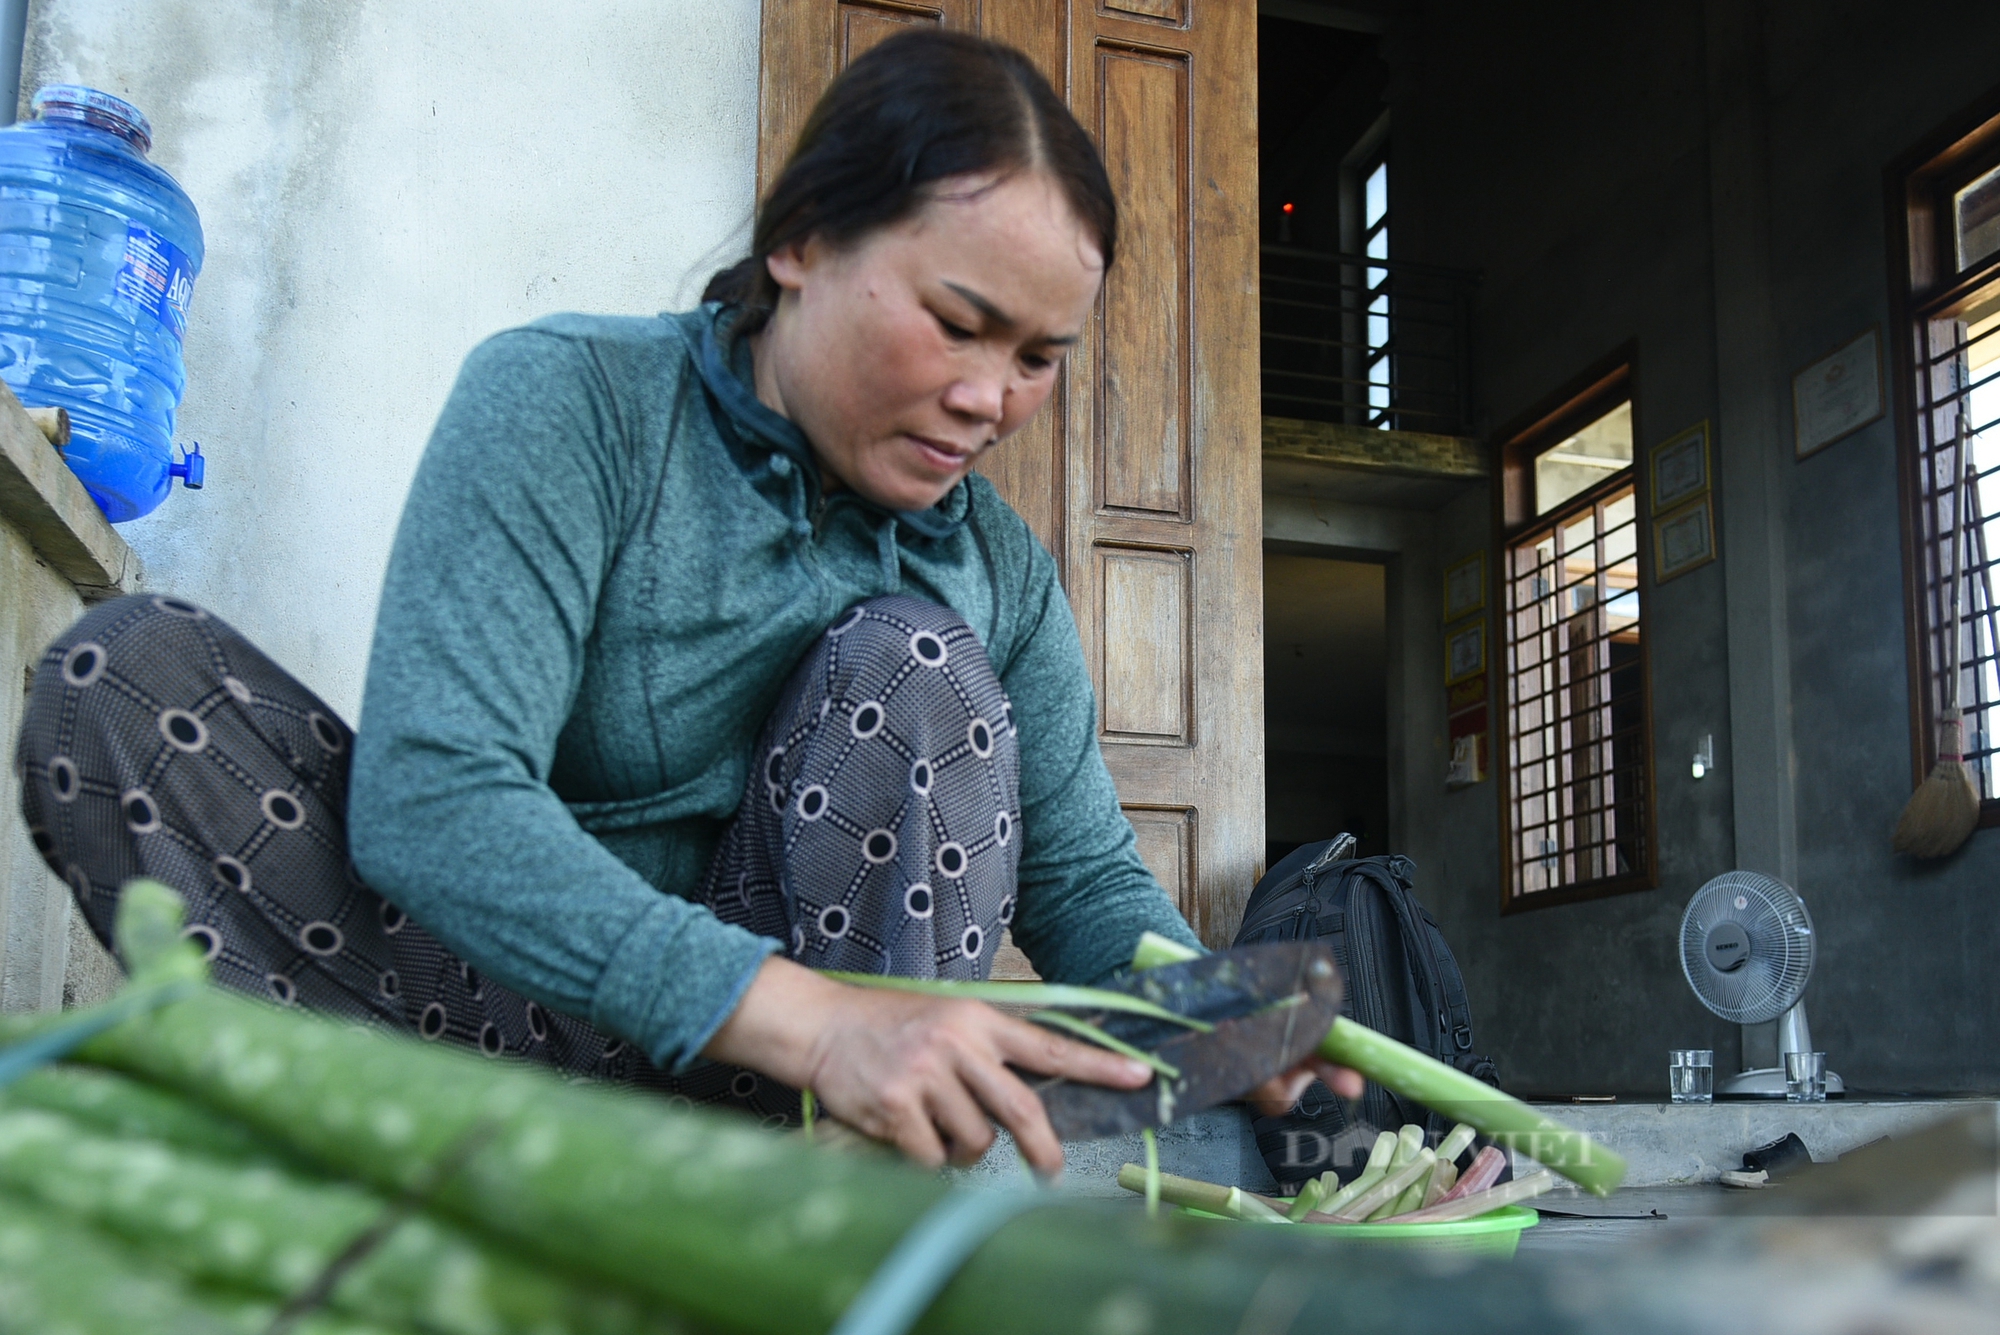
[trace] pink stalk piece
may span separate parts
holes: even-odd
[[[1507,1153],[1494,1144],[1484,1147],[1454,1186],[1435,1205],[1443,1205],[1492,1187],[1507,1164]]]
[[[1528,1176],[1447,1202],[1382,1221],[1386,1223],[1413,1224],[1454,1222],[1476,1217],[1539,1195],[1551,1189],[1557,1181],[1551,1172],[1542,1170]]]

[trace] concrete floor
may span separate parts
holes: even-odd
[[[1720,1172],[1742,1167],[1742,1154],[1797,1131],[1816,1161],[1827,1162],[1882,1137],[1899,1138],[1975,1105],[2000,1113],[2000,1104],[1992,1100],[1848,1100],[1797,1106],[1781,1102],[1731,1102],[1703,1105],[1628,1103],[1605,1105],[1546,1105],[1543,1110],[1561,1123],[1587,1132],[1628,1159],[1626,1186],[1608,1203],[1564,1188],[1541,1202],[1549,1208],[1604,1215],[1642,1213],[1657,1207],[1671,1216],[1720,1213],[1740,1194],[1715,1185]],[[1161,1169],[1184,1176],[1269,1192],[1274,1185],[1251,1136],[1248,1115],[1240,1105],[1226,1105],[1192,1116],[1158,1132]],[[1121,1164],[1143,1162],[1143,1146],[1136,1136],[1069,1144],[1064,1189],[1078,1194],[1113,1197],[1127,1195],[1114,1182]],[[1009,1138],[1003,1132],[997,1145],[964,1176],[973,1181],[1017,1180],[1024,1171]],[[1549,1217],[1536,1232],[1544,1237],[1627,1233],[1609,1225],[1658,1221],[1559,1221]],[[1533,1170],[1532,1160],[1516,1155],[1517,1174]]]

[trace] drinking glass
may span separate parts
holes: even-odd
[[[1670,1050],[1670,1095],[1673,1103],[1709,1103],[1713,1097],[1713,1050]]]
[[[1825,1102],[1825,1054],[1821,1052],[1789,1052],[1784,1054],[1787,1100],[1791,1102]]]

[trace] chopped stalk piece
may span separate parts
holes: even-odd
[[[1406,1213],[1422,1208],[1423,1199],[1431,1177],[1435,1175],[1437,1165],[1434,1161],[1429,1172],[1406,1188],[1390,1210],[1390,1215]]]
[[[1163,1172],[1159,1174],[1159,1198],[1167,1203],[1201,1210],[1215,1214],[1231,1214],[1230,1193],[1239,1189]],[[1127,1163],[1120,1168],[1116,1179],[1120,1187],[1138,1194],[1145,1193],[1147,1173],[1141,1165]],[[1255,1193],[1239,1193],[1275,1213],[1279,1213],[1271,1201]]]
[[[802,1133],[804,1137],[810,1144],[814,1139],[815,1109],[815,1095],[809,1087],[800,1089]]]
[[[1290,1224],[1289,1218],[1258,1195],[1232,1187],[1229,1194],[1227,1213],[1241,1220],[1250,1222]]]
[[[1441,1157],[1434,1169],[1425,1191],[1422,1208],[1427,1208],[1438,1203],[1457,1181],[1457,1170],[1454,1164]]]
[[[1409,1185],[1426,1174],[1435,1160],[1434,1154],[1427,1149],[1419,1151],[1417,1159],[1391,1172],[1374,1186],[1358,1195],[1331,1216],[1331,1222],[1357,1222],[1367,1219],[1385,1206],[1396,1200]],[[1308,1216],[1308,1222],[1315,1222],[1315,1216]]]
[[[1325,1199],[1316,1209],[1319,1214],[1332,1214],[1348,1204],[1358,1195],[1376,1185],[1386,1175],[1393,1155],[1399,1143],[1399,1136],[1396,1132],[1384,1131],[1379,1133],[1364,1167],[1352,1182]]]
[[[1449,1202],[1492,1187],[1507,1164],[1506,1153],[1497,1146],[1486,1146],[1449,1191],[1441,1198],[1439,1203]]]
[[[1290,1222],[1297,1222],[1303,1219],[1306,1214],[1317,1207],[1323,1196],[1320,1180],[1316,1178],[1307,1181],[1302,1187],[1286,1213]]]
[[[1463,1122],[1458,1122],[1437,1148],[1437,1155],[1440,1161],[1455,1164],[1468,1147],[1472,1144],[1477,1134],[1474,1128]]]
[[[1395,1201],[1382,1207],[1369,1217],[1369,1222],[1379,1222],[1421,1208],[1423,1182],[1417,1182],[1410,1185]]]
[[[1351,1183],[1323,1201],[1312,1213],[1322,1215],[1328,1215],[1338,1212],[1364,1192],[1368,1191],[1380,1183],[1385,1174],[1384,1170],[1376,1168],[1365,1168]]]
[[[1427,1171],[1395,1195],[1384,1205],[1379,1205],[1368,1217],[1368,1223],[1376,1223],[1393,1215],[1402,1215],[1424,1203],[1424,1177],[1431,1177]],[[1417,1199],[1409,1199],[1413,1190]]]
[[[1156,1134],[1151,1127],[1142,1128],[1142,1139],[1145,1151],[1145,1198],[1148,1217],[1157,1217],[1159,1207],[1161,1178]]]
[[[1397,1218],[1390,1222],[1415,1224],[1452,1222],[1472,1218],[1538,1196],[1554,1187],[1556,1180],[1552,1172],[1541,1170],[1528,1176]]]
[[[1390,1166],[1392,1172],[1412,1162],[1422,1148],[1425,1137],[1423,1127],[1413,1124],[1405,1124],[1399,1131]],[[1412,1183],[1401,1195],[1384,1204],[1368,1217],[1371,1221],[1418,1208],[1421,1203],[1422,1181]]]

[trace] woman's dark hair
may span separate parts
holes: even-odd
[[[1057,183],[1075,216],[1094,237],[1107,270],[1115,254],[1117,205],[1096,147],[1040,73],[1019,50],[962,33],[926,27],[887,39],[859,57],[828,87],[814,108],[789,159],[758,211],[750,256],[713,276],[702,298],[741,307],[733,335],[751,334],[768,322],[779,293],[765,260],[776,251],[814,235],[839,246],[907,218],[924,205],[935,182],[963,174],[1042,170]]]

